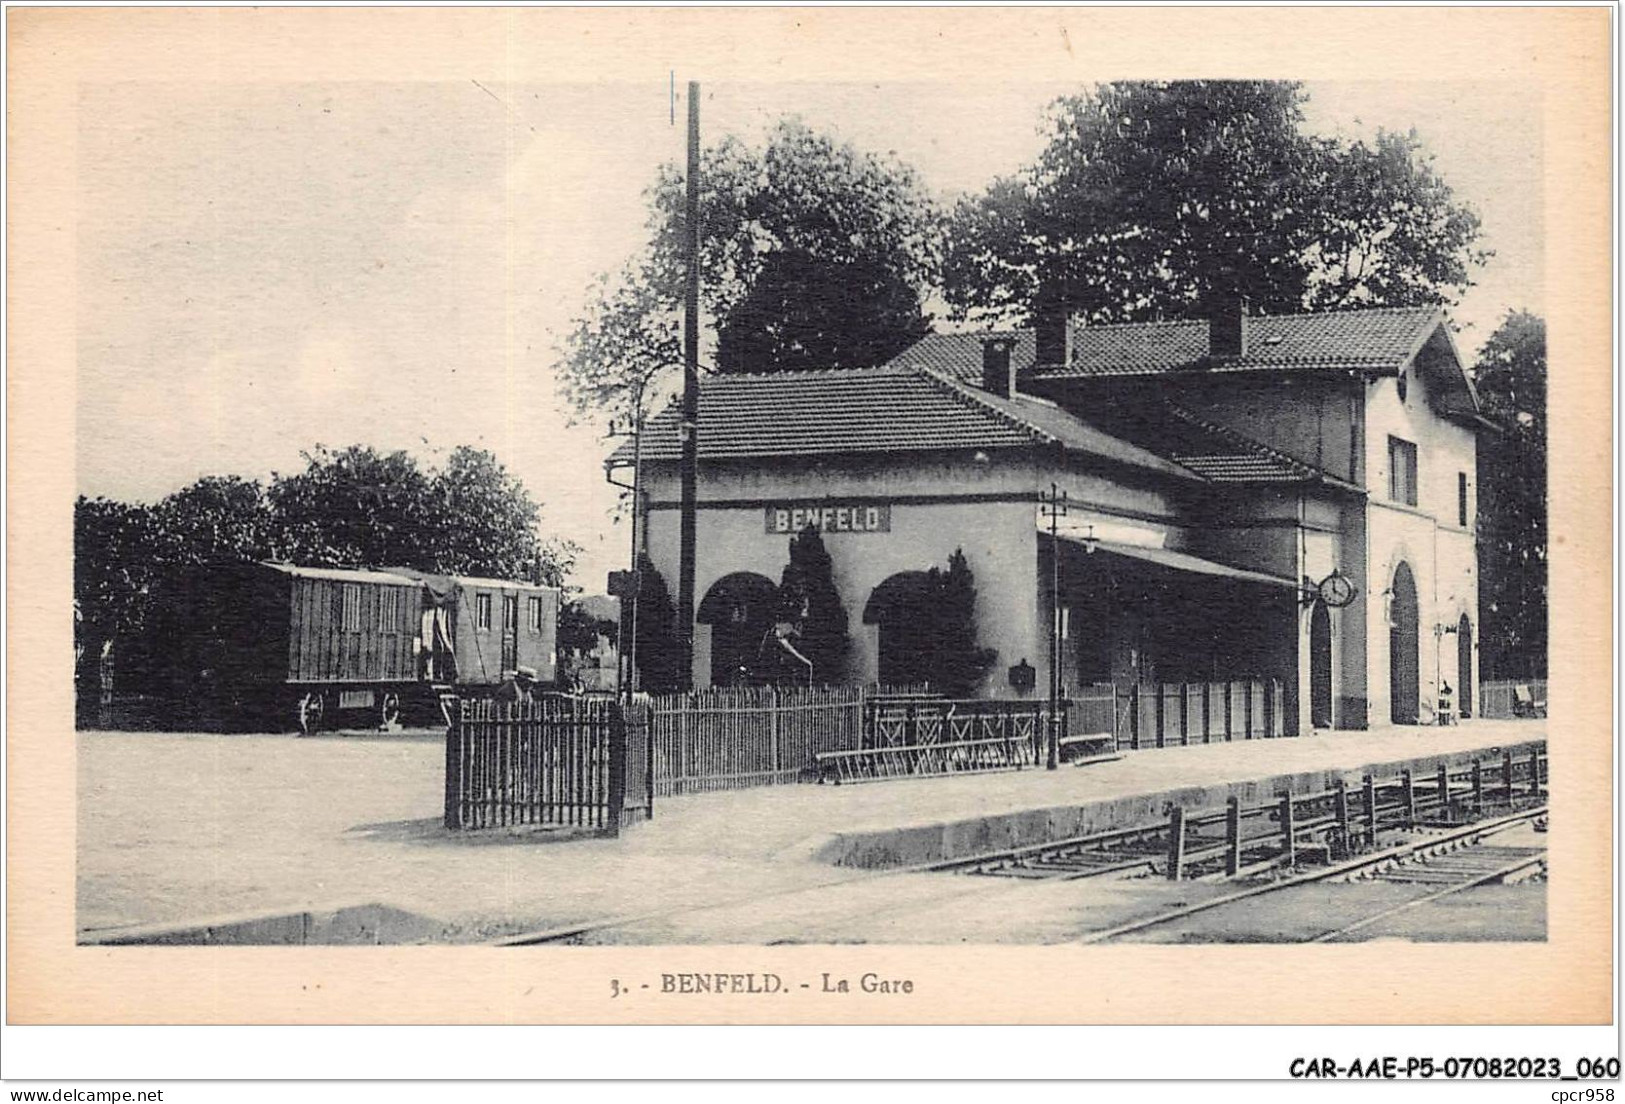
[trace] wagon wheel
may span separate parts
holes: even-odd
[[[324,718],[325,708],[324,695],[319,691],[310,691],[300,697],[296,705],[296,719],[301,735],[308,736],[318,731],[321,727]]]
[[[399,721],[401,710],[400,699],[398,694],[394,692],[385,692],[381,698],[381,708],[380,713],[381,725],[385,728],[393,727]]]

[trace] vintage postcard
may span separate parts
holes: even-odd
[[[1610,18],[1607,9],[1105,8],[1035,9],[15,9],[9,12],[8,1010],[17,1024],[387,1023],[1597,1024],[1611,1016]]]

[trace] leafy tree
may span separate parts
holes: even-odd
[[[160,501],[152,512],[167,548],[166,562],[180,564],[197,564],[219,559],[239,561],[263,559],[277,554],[275,524],[264,489],[258,482],[231,476],[206,476]]]
[[[75,506],[75,645],[83,664],[114,643],[122,674],[137,674],[155,650],[161,652],[163,628],[153,618],[163,591],[184,585],[184,569],[209,562],[282,559],[310,566],[356,567],[400,565],[441,573],[489,575],[561,586],[579,550],[569,542],[542,539],[538,533],[539,508],[523,485],[485,451],[465,447],[454,450],[439,469],[424,472],[406,452],[383,454],[360,445],[335,452],[318,447],[298,474],[273,477],[269,487],[233,476],[206,476],[151,506],[80,497]]]
[[[593,651],[598,645],[601,633],[613,642],[618,636],[618,622],[598,619],[579,601],[570,601],[562,604],[558,612],[556,644],[561,657],[579,657]]]
[[[581,414],[605,414],[630,426],[640,411],[646,411],[658,381],[682,363],[680,285],[673,287],[671,274],[660,272],[646,259],[641,263],[627,265],[617,277],[599,274],[589,291],[588,303],[563,340],[556,375],[562,396]]]
[[[997,650],[980,647],[975,613],[976,591],[973,573],[961,549],[956,549],[949,559],[946,571],[938,567],[930,568],[928,589],[931,596],[932,645],[929,666],[931,684],[950,698],[972,697],[997,656]]]
[[[1114,82],[1052,103],[1046,120],[1049,142],[1034,164],[960,203],[951,215],[944,269],[945,294],[955,314],[1019,319],[1061,304],[1099,321],[1134,321],[1199,314],[1214,291],[1241,290],[1265,314],[1361,305],[1448,303],[1468,287],[1472,269],[1489,255],[1476,247],[1480,222],[1437,175],[1415,134],[1380,133],[1374,146],[1307,135],[1302,132],[1304,92],[1298,83],[1266,81]]]
[[[789,561],[782,574],[778,597],[778,616],[780,621],[795,626],[794,647],[812,663],[812,682],[827,685],[840,682],[844,676],[846,656],[849,645],[847,615],[834,582],[832,561],[818,531],[810,526],[789,541]],[[808,674],[799,663],[779,663],[780,676],[791,683],[804,684]]]
[[[920,297],[934,284],[940,262],[938,212],[913,170],[891,156],[877,156],[818,133],[795,119],[776,124],[759,150],[729,135],[701,152],[701,304],[719,327],[718,369],[728,371],[863,367],[888,359],[926,330]],[[558,370],[565,396],[582,412],[609,409],[620,417],[628,411],[638,389],[680,361],[681,308],[686,269],[684,248],[685,188],[682,168],[668,163],[649,190],[651,242],[616,278],[599,277],[585,311],[562,340]]]
[[[519,479],[508,473],[490,452],[460,445],[430,477],[429,492],[432,500],[429,523],[436,571],[529,580],[550,585],[562,585],[565,566],[557,552],[548,550],[539,537],[540,508]]]
[[[921,311],[918,293],[871,258],[840,261],[817,257],[798,250],[771,254],[763,263],[755,282],[731,313],[718,338],[717,365],[721,372],[862,367],[883,363],[930,331],[929,322]]]
[[[1546,336],[1544,320],[1525,311],[1510,312],[1482,349],[1474,374],[1485,414],[1501,431],[1480,434],[1478,526],[1481,663],[1483,677],[1539,677],[1546,673],[1548,637],[1548,530],[1547,501]]]
[[[688,679],[680,668],[676,630],[676,610],[665,581],[645,551],[639,553],[640,592],[636,604],[629,601],[622,601],[620,640],[634,640],[635,661],[639,675],[639,689],[647,693],[658,694],[675,692],[686,687]]]
[[[540,509],[523,484],[486,451],[464,446],[455,449],[439,468],[426,471],[405,451],[383,453],[362,445],[335,451],[319,446],[306,456],[305,471],[273,477],[267,494],[274,545],[279,556],[304,565],[337,567],[402,566],[440,573],[482,575],[561,585],[578,550],[567,542],[545,542],[538,533]]]
[[[150,596],[165,554],[163,536],[152,506],[81,496],[76,500],[74,514],[74,572],[75,650],[82,663],[94,663],[105,645],[115,645],[141,632],[147,623]]]
[[[306,455],[306,470],[291,475],[273,475],[268,494],[285,556],[303,565],[353,568],[394,564],[436,571],[436,551],[442,547],[433,530],[436,522],[431,481],[411,455],[403,451],[381,453],[370,447],[357,445],[335,451],[319,445]]]

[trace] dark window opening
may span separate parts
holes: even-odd
[[[1411,506],[1418,505],[1418,484],[1417,449],[1414,443],[1390,435],[1389,440],[1389,496],[1391,500]]]
[[[491,629],[493,607],[491,594],[485,593],[476,594],[476,630],[487,630]]]
[[[1466,473],[1458,473],[1458,523],[1460,527],[1467,529],[1469,522],[1468,479]]]

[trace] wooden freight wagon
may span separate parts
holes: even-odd
[[[389,572],[312,568],[275,563],[213,565],[193,571],[166,602],[160,641],[166,652],[170,691],[185,716],[223,721],[242,720],[265,722],[280,717],[308,733],[346,712],[375,724],[393,723],[420,680],[419,659],[423,587],[416,579]]]
[[[543,685],[556,681],[556,640],[560,589],[514,581],[468,576],[450,576],[450,636],[455,655],[455,682],[464,685],[495,685],[510,678],[522,670]]]

